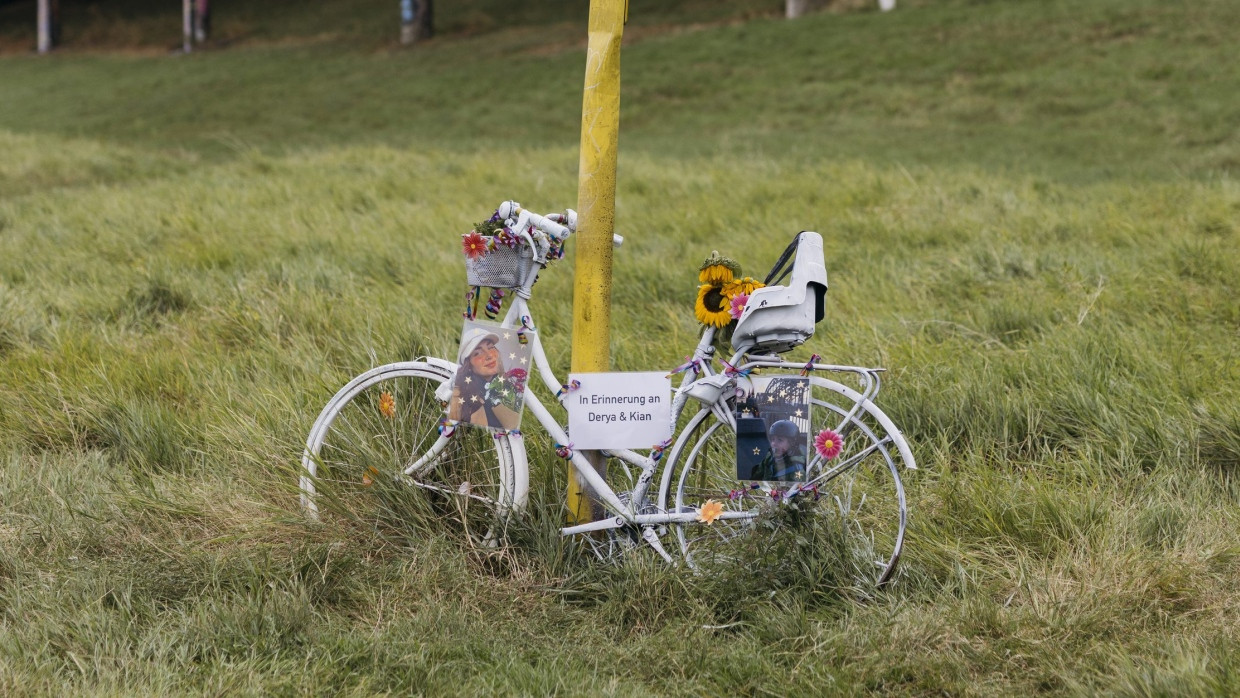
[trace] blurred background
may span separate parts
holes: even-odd
[[[1240,75],[1234,59],[1240,4],[1232,0],[901,0],[887,13],[871,2],[810,3],[792,20],[784,0],[632,0],[624,36],[616,252],[612,352],[617,371],[680,366],[700,330],[692,312],[701,261],[717,249],[760,278],[798,230],[822,233],[831,287],[817,335],[791,358],[888,367],[878,404],[905,431],[921,469],[906,476],[910,523],[900,575],[889,591],[867,595],[833,571],[829,545],[771,571],[694,576],[639,555],[619,565],[597,565],[558,539],[565,468],[548,439],[530,431],[537,511],[504,549],[476,550],[432,520],[316,527],[297,511],[298,456],[314,416],[347,379],[375,365],[456,351],[465,289],[460,236],[509,198],[542,213],[576,205],[587,8],[585,0],[435,0],[431,34],[403,44],[399,0],[212,0],[209,33],[185,51],[181,2],[60,0],[60,43],[38,55],[35,0],[0,0],[0,693],[751,695],[1044,693],[1141,695],[1240,694],[1236,524],[1240,519]],[[553,366],[569,365],[574,245],[540,279],[533,304]]]

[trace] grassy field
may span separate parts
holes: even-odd
[[[625,49],[618,221],[613,356],[618,369],[673,368],[693,343],[696,264],[716,248],[761,273],[798,229],[823,233],[832,287],[818,336],[793,355],[890,367],[879,404],[906,430],[922,469],[907,476],[911,529],[899,581],[876,598],[807,583],[793,569],[774,587],[761,577],[697,578],[639,556],[617,567],[597,565],[556,543],[563,464],[532,434],[542,512],[507,550],[485,555],[432,532],[393,542],[354,528],[310,526],[297,512],[295,473],[299,444],[324,401],[349,377],[375,364],[455,350],[463,285],[458,235],[508,197],[541,211],[574,205],[584,30],[552,2],[488,25],[485,3],[445,5],[445,35],[411,52],[338,21],[360,5],[330,2],[295,28],[229,29],[220,1],[221,34],[236,41],[193,56],[168,56],[142,26],[91,49],[0,57],[0,694],[407,694],[720,695],[1102,693],[1125,695],[1233,694],[1240,691],[1240,544],[1240,182],[1240,82],[1231,53],[1240,7],[1230,1],[998,1],[918,3],[894,13],[826,13],[789,23],[737,1],[715,22],[706,3],[634,3],[633,41]],[[553,364],[568,365],[572,253],[544,277],[535,300]],[[0,37],[17,9],[0,7]]]

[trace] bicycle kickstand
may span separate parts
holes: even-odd
[[[648,525],[642,527],[642,535],[644,540],[668,563],[674,563],[668,552],[663,547],[653,526]]]

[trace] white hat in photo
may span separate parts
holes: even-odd
[[[499,341],[499,335],[484,327],[474,327],[467,330],[463,336],[458,356],[458,364],[464,364],[466,360],[473,351],[481,342],[488,339],[497,344]]]

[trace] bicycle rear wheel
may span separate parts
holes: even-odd
[[[454,528],[475,544],[492,543],[500,532],[498,527],[517,504],[524,502],[529,479],[517,480],[509,437],[470,427],[440,428],[443,406],[434,391],[452,376],[451,363],[405,362],[378,367],[355,378],[329,401],[312,428],[305,447],[300,482],[302,507],[315,519],[322,512],[363,523],[384,535],[409,536],[455,521]]]
[[[910,449],[895,425],[874,404],[862,401],[859,393],[832,380],[811,376],[813,432],[830,428],[843,438],[839,455],[815,468],[801,487],[814,486],[793,496],[801,523],[830,523],[842,538],[844,562],[861,586],[880,586],[892,580],[902,550],[908,509],[899,472],[902,467],[916,467]],[[787,517],[785,496],[791,483],[749,483],[736,480],[736,439],[733,425],[704,409],[690,426],[691,434],[677,442],[667,467],[680,469],[674,481],[666,480],[660,499],[668,512],[696,512],[708,501],[720,502],[727,517],[710,524],[691,522],[675,525],[676,537],[688,564],[747,563],[738,552],[755,548],[739,545],[742,536],[761,535],[772,528],[759,523]]]

